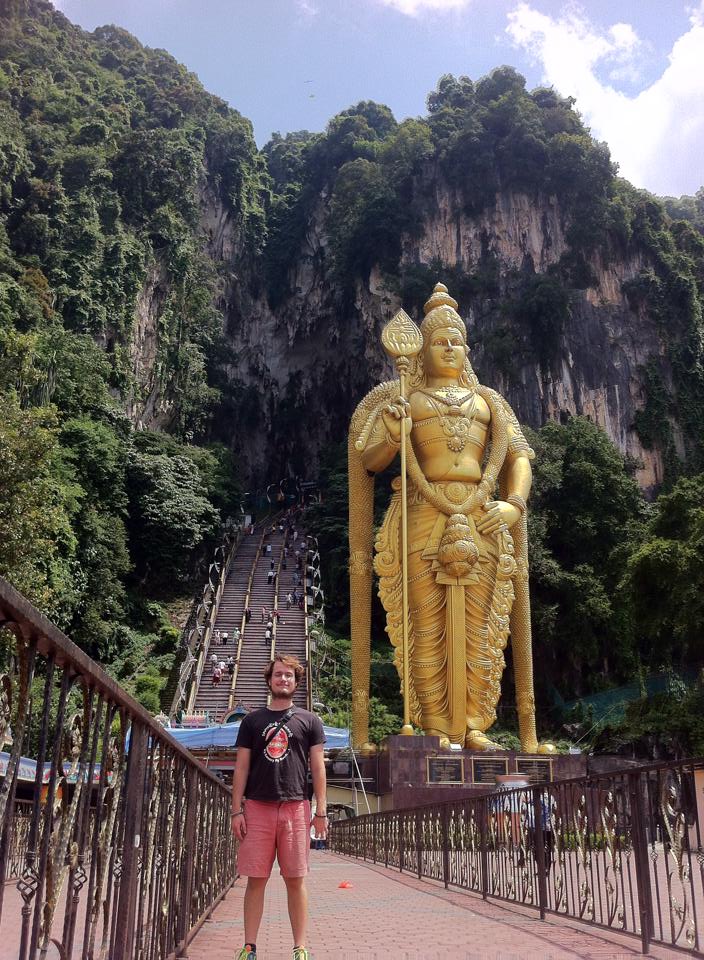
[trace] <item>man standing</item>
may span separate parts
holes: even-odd
[[[256,960],[256,940],[263,912],[265,889],[276,855],[287,890],[288,908],[294,941],[293,960],[310,960],[306,947],[307,903],[305,876],[308,870],[310,824],[314,825],[318,838],[327,836],[326,785],[323,750],[324,734],[320,719],[308,711],[293,706],[293,694],[304,673],[304,668],[295,657],[278,653],[263,673],[271,694],[270,706],[252,712],[242,720],[237,741],[237,758],[233,786],[233,830],[239,842],[238,872],[248,878],[244,901],[245,945],[236,960]],[[307,770],[310,763],[316,806],[316,815],[312,818],[307,797]]]

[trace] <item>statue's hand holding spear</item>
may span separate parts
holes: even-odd
[[[402,589],[403,658],[403,684],[404,722],[401,733],[405,735],[413,735],[414,731],[410,719],[409,671],[408,562],[406,451],[406,446],[410,439],[412,425],[406,387],[406,377],[411,360],[419,353],[422,347],[422,336],[417,326],[403,310],[399,310],[382,331],[382,343],[387,353],[394,361],[400,379],[400,395],[397,403],[389,404],[382,412],[382,418],[391,439],[400,443],[401,473],[401,504],[402,510],[401,529]]]

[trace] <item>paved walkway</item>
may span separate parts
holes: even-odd
[[[560,918],[540,920],[536,911],[484,901],[480,897],[457,891],[445,891],[442,886],[332,854],[312,851],[309,890],[311,920],[308,945],[314,960],[525,960],[566,960],[607,958],[619,960],[641,956],[639,941]],[[201,930],[188,951],[190,960],[231,960],[243,943],[242,903],[245,881],[240,879]],[[291,943],[283,882],[276,872],[268,886],[263,927],[256,943],[260,960],[291,960]],[[674,951],[652,946],[650,955],[658,960],[683,955]],[[340,881],[350,881],[351,888],[339,889]]]

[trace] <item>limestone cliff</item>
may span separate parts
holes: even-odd
[[[664,378],[671,379],[660,330],[646,309],[632,309],[624,291],[624,282],[632,280],[648,265],[645,253],[631,251],[627,257],[597,252],[590,257],[591,285],[585,289],[570,289],[568,309],[550,365],[541,362],[530,331],[510,321],[515,356],[497,358],[490,345],[498,329],[506,330],[506,307],[516,275],[540,274],[557,265],[568,250],[565,216],[554,196],[533,198],[518,192],[497,193],[494,204],[477,216],[466,215],[448,187],[438,182],[418,236],[404,237],[400,267],[442,263],[451,275],[458,268],[470,275],[489,259],[499,273],[493,296],[474,295],[459,304],[468,326],[474,365],[482,381],[506,395],[522,421],[536,428],[549,419],[581,413],[601,425],[619,448],[639,462],[638,479],[645,489],[657,485],[663,478],[662,451],[644,448],[634,427],[634,415],[645,403],[642,367],[653,357],[660,358]],[[367,388],[392,373],[378,339],[383,323],[402,305],[396,281],[375,267],[367,280],[357,279],[353,301],[342,301],[328,277],[329,239],[325,231],[326,209],[321,199],[309,222],[304,245],[297,253],[290,276],[291,295],[272,310],[264,293],[251,296],[252,276],[231,277],[226,327],[238,361],[229,370],[246,415],[222,426],[229,434],[256,477],[279,477],[288,463],[303,476],[314,476],[320,449],[344,436],[351,411]]]

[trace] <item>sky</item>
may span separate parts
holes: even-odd
[[[526,77],[529,89],[551,84],[564,96],[571,96],[595,138],[607,142],[621,174],[636,185],[660,195],[694,194],[704,183],[704,0],[589,0],[583,3],[561,0],[54,0],[54,5],[87,31],[109,22],[124,27],[147,46],[166,49],[199,77],[204,86],[251,120],[258,144],[263,145],[274,131],[321,130],[337,112],[367,98],[390,106],[398,120],[426,114],[425,99],[445,72],[478,79],[498,65],[510,64]]]

